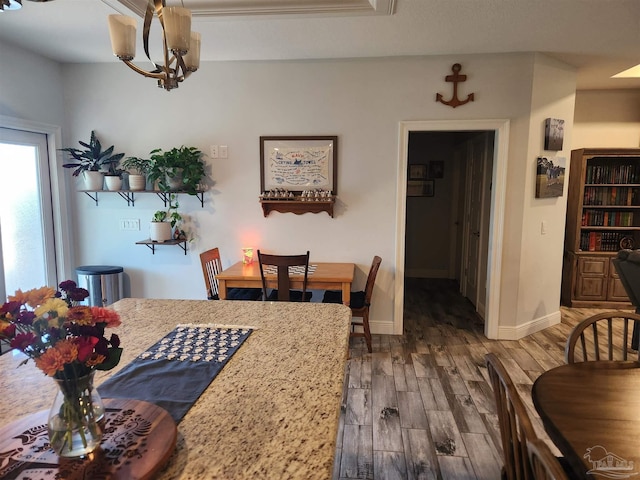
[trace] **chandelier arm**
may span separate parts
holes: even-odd
[[[155,4],[153,5],[148,1],[144,19],[143,30],[143,44],[145,53],[150,62],[154,65],[157,71],[162,71],[166,70],[162,66],[157,64],[151,59],[149,51],[149,36],[152,20],[155,12],[158,16],[164,31],[164,26],[161,14],[164,4],[164,0],[155,0]]]
[[[160,79],[165,79],[167,76],[166,72],[161,70],[150,72],[144,70],[138,67],[130,61],[126,60],[122,60],[126,65],[136,72],[146,77]]]

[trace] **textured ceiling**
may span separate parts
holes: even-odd
[[[578,88],[640,88],[640,79],[630,78],[609,79],[612,75],[640,63],[640,0],[184,0],[185,6],[194,9],[193,29],[202,33],[202,61],[340,58],[523,52],[542,52],[560,59],[578,68]],[[111,53],[106,17],[112,13],[131,13],[142,8],[139,0],[58,0],[42,3],[24,0],[22,10],[0,13],[0,40],[4,47],[12,43],[58,61],[76,63],[117,61]],[[142,62],[142,49],[140,44],[136,61]],[[159,29],[156,21],[152,28]]]

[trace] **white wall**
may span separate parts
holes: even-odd
[[[534,303],[559,308],[560,274],[554,279],[542,274],[521,279],[522,256],[538,254],[556,246],[561,250],[562,240],[553,236],[523,241],[523,220],[531,215],[535,156],[541,151],[543,117],[569,118],[563,105],[558,111],[554,94],[548,96],[551,106],[542,108],[531,92],[541,88],[533,73],[545,63],[532,54],[501,55],[283,62],[208,62],[177,90],[168,93],[157,88],[152,80],[141,77],[120,64],[70,65],[63,66],[63,89],[68,128],[63,131],[64,146],[76,146],[78,140],[87,140],[93,128],[103,143],[129,155],[146,156],[151,149],[193,144],[208,153],[210,144],[229,145],[229,160],[207,160],[214,183],[202,209],[196,199],[180,196],[181,211],[192,216],[199,235],[186,256],[178,247],[158,248],[155,254],[134,242],[147,237],[146,222],[162,204],[153,194],[136,195],[136,207],[130,207],[116,194],[101,194],[98,208],[83,193],[70,194],[77,228],[73,235],[77,264],[110,264],[123,266],[131,282],[127,293],[133,296],[179,298],[205,298],[198,253],[215,245],[221,248],[225,266],[240,258],[240,248],[248,245],[287,254],[309,249],[315,261],[354,261],[360,266],[355,287],[362,288],[373,254],[384,258],[376,286],[372,316],[375,331],[391,331],[395,261],[395,227],[399,121],[510,118],[508,184],[502,276],[500,322],[513,327],[529,320],[529,305]],[[274,213],[265,219],[259,206],[259,135],[339,135],[338,204],[333,220],[325,214],[294,215]],[[460,95],[475,92],[476,102],[454,109],[435,102],[437,91],[448,99],[452,87],[443,80],[455,62],[461,63],[469,81],[459,87]],[[143,229],[139,232],[119,231],[117,222],[123,218],[140,218]],[[551,232],[563,230],[564,215],[548,215]],[[522,289],[544,279],[545,289],[530,289],[525,300],[518,297]],[[21,105],[21,100],[2,100],[2,104]],[[529,120],[533,108],[542,120]]]
[[[577,92],[574,119],[574,129],[571,148],[604,148],[608,147],[633,148],[640,148],[640,90],[628,89],[612,91],[592,90]]]
[[[568,165],[572,135],[571,121],[575,99],[575,70],[543,55],[536,55],[531,102],[527,158],[518,165],[520,173],[517,177],[525,181],[513,188],[523,188],[520,249],[517,305],[513,315],[504,315],[500,324],[501,330],[499,334],[500,338],[518,338],[560,321],[559,307],[564,235],[568,181],[564,183],[564,196],[545,199],[535,198],[536,166],[538,156],[566,157]],[[544,150],[544,127],[546,118],[565,119],[563,150],[556,152]],[[546,226],[546,233],[541,232],[543,221]]]

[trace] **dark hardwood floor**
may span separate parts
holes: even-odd
[[[495,352],[507,368],[527,406],[537,432],[558,453],[547,437],[531,401],[531,386],[540,373],[563,363],[564,343],[573,326],[580,320],[602,310],[561,308],[562,320],[560,324],[516,341],[488,340],[483,334],[484,326],[470,302],[458,294],[457,283],[447,280],[405,279],[404,336],[373,335],[373,353],[369,354],[362,339],[352,339],[345,383],[343,403],[334,468],[333,479],[399,479],[469,479],[488,480],[499,479],[502,461],[498,422],[484,359],[486,353]]]

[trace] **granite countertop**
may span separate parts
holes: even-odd
[[[331,477],[347,353],[351,313],[348,307],[335,304],[178,300],[122,299],[112,306],[122,316],[122,325],[113,331],[121,337],[124,351],[121,363],[111,371],[96,373],[97,385],[118,371],[180,323],[211,323],[223,325],[250,326],[256,329],[213,381],[179,424],[176,450],[158,479],[237,479],[260,478],[289,479],[326,479]],[[11,352],[0,356],[0,425],[44,409],[49,409],[56,391],[55,383],[39,371],[32,362],[15,369],[25,356]]]

